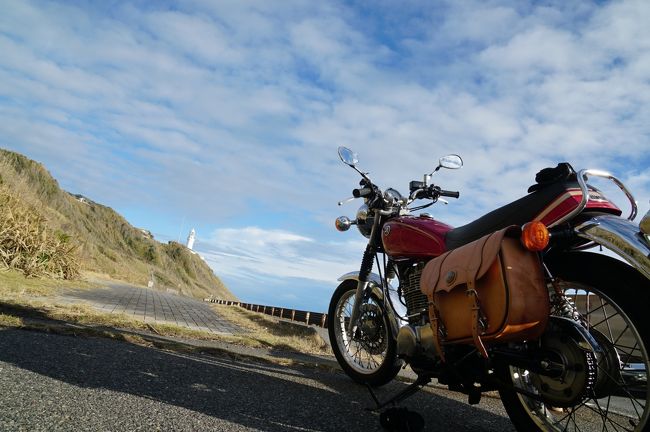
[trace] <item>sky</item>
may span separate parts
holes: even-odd
[[[64,188],[116,209],[135,226],[151,230],[159,241],[184,240],[192,227],[197,231],[196,249],[241,301],[324,312],[340,275],[358,269],[365,239],[354,229],[338,234],[333,223],[338,215],[354,216],[359,202],[336,206],[358,183],[359,175],[338,160],[337,146],[348,146],[359,154],[359,165],[378,185],[406,191],[410,182],[433,170],[442,155],[457,152],[465,161],[461,171],[439,171],[433,180],[445,189],[461,191],[461,199],[427,209],[436,218],[458,227],[525,194],[538,170],[568,160],[576,169],[595,168],[611,171],[633,191],[643,215],[649,208],[650,192],[650,1],[374,1],[356,2],[296,0],[271,1],[224,0],[150,1],[55,1],[3,0],[0,16],[0,147],[20,152],[44,164]],[[624,197],[604,183],[594,182],[626,210]]]

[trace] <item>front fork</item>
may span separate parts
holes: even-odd
[[[377,215],[374,220],[369,241],[364,253],[362,260],[354,302],[352,308],[348,330],[349,334],[353,335],[360,313],[361,308],[366,290],[369,284],[369,277],[372,271],[373,262],[377,251],[377,245],[380,239],[376,238],[380,235],[379,230],[381,220],[381,216]]]
[[[374,260],[375,248],[368,244],[363,257],[353,306],[352,308],[348,331],[351,336],[358,320],[361,307],[366,290],[369,284],[368,278],[372,270],[373,260]]]

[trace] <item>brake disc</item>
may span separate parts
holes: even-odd
[[[385,333],[384,322],[381,310],[378,306],[371,304],[364,304],[361,308],[358,328],[359,332],[356,338],[371,355],[381,354],[385,350],[387,341]]]

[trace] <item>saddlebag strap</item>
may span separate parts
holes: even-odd
[[[442,362],[445,362],[445,357],[444,352],[440,339],[440,331],[441,333],[440,321],[436,310],[437,308],[432,297],[428,303],[429,309],[429,317],[433,335],[433,343],[436,350]]]
[[[472,335],[474,344],[481,355],[487,359],[488,355],[487,351],[479,335],[484,333],[486,326],[483,322],[484,321],[479,302],[478,295],[475,289],[469,287],[469,283],[466,293],[471,300],[472,320]]]
[[[473,249],[471,258],[467,266],[467,271],[466,294],[470,300],[471,318],[472,337],[475,345],[478,351],[484,358],[488,358],[487,351],[479,336],[485,332],[487,325],[485,322],[484,315],[481,310],[478,293],[476,290],[476,282],[480,269],[483,265],[486,259],[493,260],[492,253],[487,258],[484,253],[486,245],[490,245],[493,238],[497,238],[500,244],[501,238],[500,233],[495,232],[476,242]]]

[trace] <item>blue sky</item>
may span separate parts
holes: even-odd
[[[186,236],[191,227],[197,228],[196,248],[241,300],[324,311],[339,275],[356,269],[365,240],[357,232],[336,233],[332,221],[340,214],[354,215],[357,202],[340,209],[336,205],[358,183],[357,175],[338,161],[336,147],[345,144],[359,153],[362,167],[381,185],[406,190],[408,182],[431,170],[440,155],[452,152],[462,154],[466,166],[460,171],[438,173],[437,180],[443,187],[462,191],[460,200],[430,210],[436,218],[459,226],[524,194],[539,169],[567,160],[577,168],[598,168],[612,171],[634,191],[644,213],[650,197],[650,3],[645,1],[596,2],[452,1],[369,2],[301,1],[65,2],[6,0],[0,18],[0,146],[20,152],[45,164],[65,189],[113,207],[135,225],[153,231],[161,242]]]

